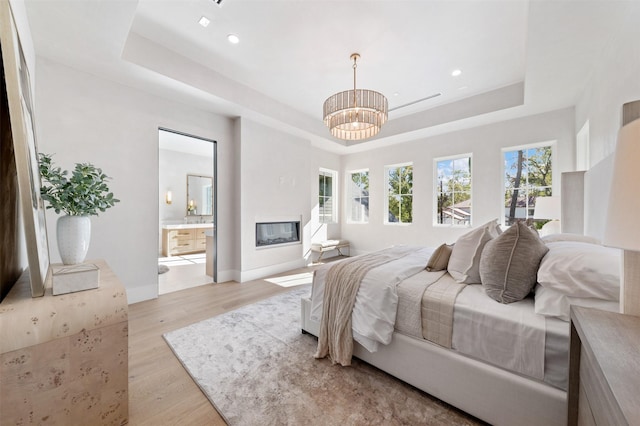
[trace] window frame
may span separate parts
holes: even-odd
[[[582,127],[576,134],[576,171],[590,170],[590,123],[588,119]]]
[[[509,227],[506,221],[505,209],[506,207],[504,202],[506,189],[505,180],[506,165],[505,158],[505,153],[515,151],[532,149],[546,147],[551,147],[551,168],[552,174],[551,191],[552,195],[559,193],[559,186],[557,158],[557,140],[548,140],[546,141],[506,147],[501,148],[500,157],[501,170],[500,181],[500,189],[501,209],[499,213],[500,223],[503,227]],[[529,219],[527,211],[527,214],[525,220]]]
[[[358,221],[353,219],[351,208],[351,204],[355,197],[353,195],[350,189],[350,184],[352,181],[352,175],[366,173],[369,180],[370,178],[370,171],[368,168],[362,169],[352,170],[345,172],[345,219],[346,223],[353,224],[368,224],[369,220],[370,204],[367,210],[367,215],[366,220],[362,220]],[[369,192],[366,198],[370,201],[371,198],[370,193],[370,179],[369,182]],[[363,196],[358,198],[364,198]]]
[[[332,195],[329,197],[324,196],[326,202],[326,198],[330,198],[332,202],[331,211],[331,216],[329,221],[323,220],[327,215],[321,214],[322,210],[320,206],[320,188],[318,185],[318,222],[321,224],[337,224],[338,222],[338,171],[320,167],[318,173],[318,177],[323,176],[323,174],[330,174],[332,179],[331,186]]]
[[[473,202],[474,197],[473,190],[474,187],[473,182],[474,178],[473,153],[465,153],[456,155],[439,157],[433,159],[433,193],[432,224],[434,227],[453,228],[469,228],[473,226],[473,211],[474,213]],[[471,213],[469,219],[469,224],[454,224],[438,223],[438,163],[440,162],[449,160],[454,161],[463,158],[469,158],[470,162],[470,185]]]
[[[388,165],[384,165],[384,210],[383,225],[408,226],[414,224],[413,211],[413,199],[414,195],[413,188],[413,180],[411,187],[412,209],[411,214],[412,218],[411,222],[404,222],[400,221],[396,222],[389,222],[389,171],[392,169],[397,169],[403,167],[411,167],[413,172],[415,172],[414,166],[413,162],[403,162],[405,163],[400,163]]]

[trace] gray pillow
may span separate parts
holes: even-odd
[[[481,280],[479,272],[479,265],[482,251],[486,243],[499,235],[501,231],[496,219],[480,227],[473,230],[459,237],[454,246],[452,252],[447,268],[448,272],[457,282],[469,284],[480,284]]]
[[[481,256],[479,270],[482,283],[487,295],[497,301],[506,304],[524,299],[531,291],[536,283],[538,270],[541,260],[549,249],[539,236],[526,226],[525,222],[517,222],[496,238],[486,243]]]
[[[453,245],[442,244],[435,250],[428,261],[426,268],[427,271],[439,271],[446,270],[447,268],[452,251]]]

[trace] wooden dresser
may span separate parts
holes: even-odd
[[[179,228],[162,228],[162,252],[165,257],[183,254],[205,252],[206,248],[206,231],[213,228],[213,224],[202,224],[202,226]]]
[[[128,305],[124,287],[104,261],[87,261],[100,267],[100,286],[95,289],[53,296],[50,287],[46,289],[45,296],[32,299],[28,280],[20,279],[0,305],[0,425],[32,425],[39,424],[72,425],[122,425],[128,423]]]
[[[570,370],[568,396],[568,425],[640,425],[640,317],[633,316],[580,307],[571,307],[571,316]]]

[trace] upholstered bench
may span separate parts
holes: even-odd
[[[349,248],[349,256],[350,254],[350,245],[349,241],[345,240],[327,240],[311,244],[311,251],[319,253],[319,256],[316,262],[319,262],[325,252],[335,250],[337,250],[340,255],[344,255],[340,249]]]

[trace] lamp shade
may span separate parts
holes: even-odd
[[[619,134],[614,158],[613,173],[609,198],[607,219],[603,241],[605,245],[635,251],[640,251],[640,195],[637,190],[640,182],[640,119],[636,119],[621,128]]]
[[[536,219],[540,219],[559,220],[561,216],[561,201],[559,196],[546,196],[544,197],[537,197],[535,203],[534,215],[533,218]]]

